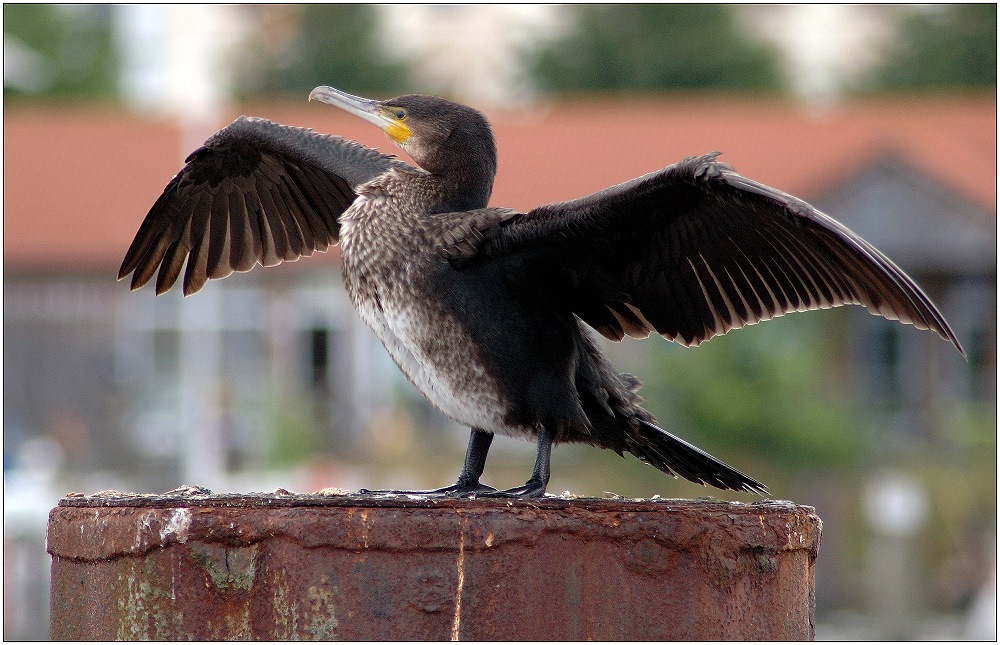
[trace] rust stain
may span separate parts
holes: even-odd
[[[460,526],[458,552],[456,565],[457,581],[455,595],[454,610],[451,628],[451,641],[458,641],[459,637],[461,622],[461,614],[462,592],[464,584],[465,574],[464,570],[465,552],[465,521],[462,520]]]
[[[368,511],[363,509],[360,513],[361,518],[362,532],[362,544],[363,548],[367,550],[369,546],[368,543]]]

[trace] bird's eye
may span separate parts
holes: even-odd
[[[404,120],[407,116],[407,111],[402,108],[397,108],[395,111],[395,117],[400,121]]]

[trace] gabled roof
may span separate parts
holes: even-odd
[[[525,113],[489,113],[497,138],[501,164],[491,203],[524,210],[548,202],[575,198],[663,167],[688,156],[717,151],[742,174],[810,200],[885,156],[886,150],[964,197],[983,214],[983,228],[996,231],[996,98],[991,96],[955,98],[923,97],[858,101],[822,112],[811,112],[796,104],[784,101],[702,97],[623,98],[552,103]],[[113,108],[5,108],[4,119],[4,267],[34,270],[116,269],[146,212],[191,150],[227,121],[184,135],[175,124],[146,120]],[[395,150],[386,137],[370,126],[326,105],[299,103],[252,104],[232,113],[233,118],[242,113],[340,135],[391,152]]]
[[[951,187],[888,150],[881,158],[872,160],[854,174],[831,186],[813,201],[826,212],[838,214],[838,219],[910,272],[928,274],[973,275],[995,273],[997,262],[997,242],[994,218]]]

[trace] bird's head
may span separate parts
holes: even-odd
[[[489,175],[490,185],[496,170],[496,147],[491,127],[483,114],[472,108],[438,97],[422,95],[406,95],[382,101],[354,96],[328,86],[321,86],[313,89],[308,98],[336,106],[379,127],[422,168],[434,174],[445,176],[472,168]]]

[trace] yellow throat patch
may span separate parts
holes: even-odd
[[[411,136],[411,132],[407,125],[403,122],[398,120],[393,120],[393,122],[385,127],[385,131],[396,143],[403,143]]]

